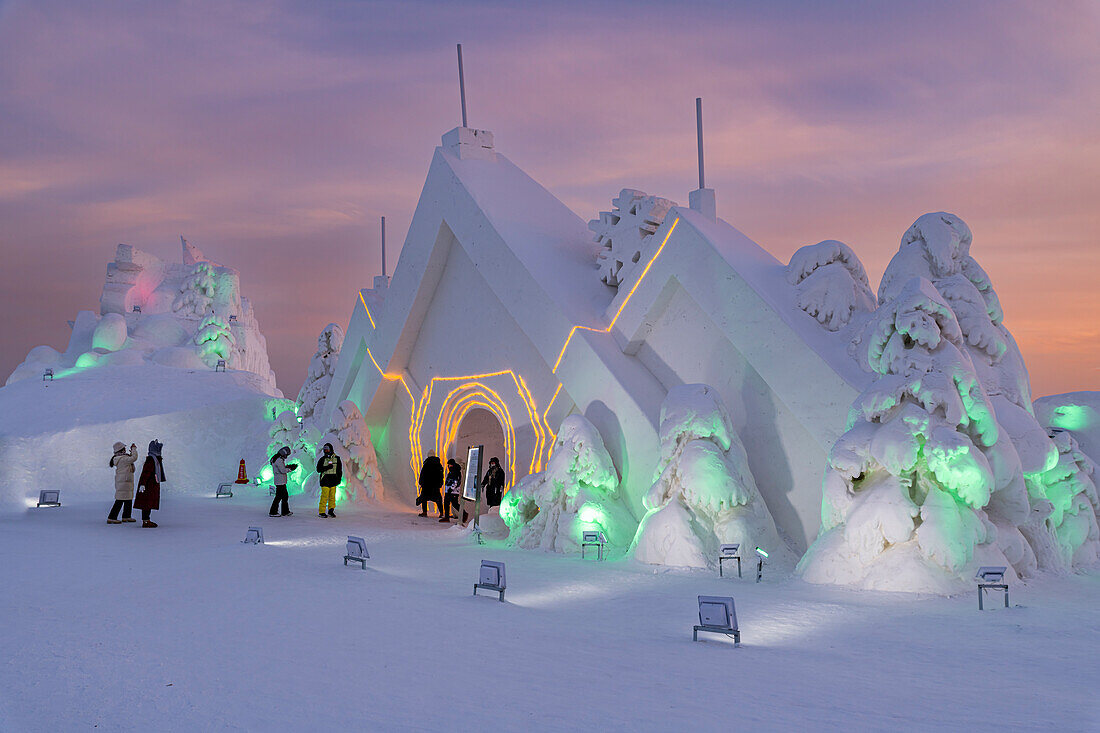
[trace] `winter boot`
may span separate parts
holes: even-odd
[[[288,512],[282,514],[281,516],[284,517],[288,517],[292,515],[293,513],[292,511],[288,511]]]
[[[329,508],[327,516],[330,518],[335,518],[336,516],[333,508]]]
[[[107,521],[108,524],[121,524],[122,520],[108,518]]]
[[[450,518],[448,517],[443,517],[438,520],[441,523],[450,523]]]
[[[269,513],[268,517],[277,517],[280,516],[276,513]]]
[[[143,520],[142,525],[143,528],[155,528],[159,526],[156,523],[150,520]]]
[[[126,523],[132,523],[137,521],[137,520],[131,517],[125,517],[120,520],[121,522]]]
[[[321,518],[326,518],[329,516],[322,512],[321,512],[317,515]]]

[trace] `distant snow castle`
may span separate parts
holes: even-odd
[[[922,216],[908,231],[875,296],[856,254],[840,241],[805,246],[785,266],[717,215],[712,189],[691,191],[689,207],[627,188],[589,225],[495,149],[492,133],[462,127],[447,132],[436,151],[393,277],[359,293],[325,404],[356,403],[366,420],[388,488],[411,499],[425,455],[461,456],[469,443],[483,443],[500,456],[511,490],[501,515],[515,532],[542,513],[535,544],[557,550],[580,521],[626,537],[629,550],[643,561],[692,566],[712,562],[717,542],[778,542],[808,580],[910,590],[955,588],[977,562],[1009,564],[1020,574],[1070,566],[1076,555],[1097,556],[1096,490],[1075,492],[1081,525],[1060,535],[1041,477],[1059,462],[1053,433],[1035,419],[1024,366],[988,279],[969,253],[971,234],[961,219],[945,213]],[[556,525],[543,526],[552,501]],[[573,462],[551,460],[567,450]]]

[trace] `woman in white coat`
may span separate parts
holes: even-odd
[[[114,453],[108,465],[115,469],[114,485],[115,489],[115,500],[107,521],[110,525],[136,521],[131,517],[134,494],[134,479],[136,455],[136,445],[132,443],[127,453],[123,442],[116,442],[113,447]],[[122,519],[118,518],[120,509],[122,513]]]

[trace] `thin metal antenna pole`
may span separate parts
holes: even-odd
[[[467,115],[465,94],[463,65],[462,56],[462,48],[461,44],[457,44],[458,65],[460,88],[460,92],[462,116],[462,126],[467,128]]]
[[[702,118],[702,102],[701,98],[696,98],[697,131],[698,149],[698,157],[699,189],[705,188],[704,169],[703,137]]]
[[[386,265],[386,254],[385,231],[385,216],[381,216],[381,262],[382,276],[386,277],[387,272]]]

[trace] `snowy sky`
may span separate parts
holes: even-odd
[[[253,299],[282,390],[296,395],[322,326],[347,321],[356,291],[378,273],[378,215],[386,214],[390,246],[401,244],[438,137],[460,122],[453,43],[464,43],[470,125],[494,131],[498,148],[587,220],[626,185],[682,201],[695,185],[694,97],[704,97],[708,184],[717,190],[719,213],[783,261],[799,246],[834,237],[853,245],[876,282],[907,227],[923,212],[945,210],[961,215],[975,233],[973,253],[991,276],[1029,365],[1036,394],[1100,388],[1100,300],[1095,283],[1100,266],[1100,62],[1100,4],[1093,2],[695,2],[285,2],[194,1],[171,3],[0,1],[0,244],[7,266],[0,270],[0,379],[40,342],[63,348],[77,309],[96,309],[106,263],[120,241],[175,259],[181,233],[213,258],[241,269],[244,294]]]

